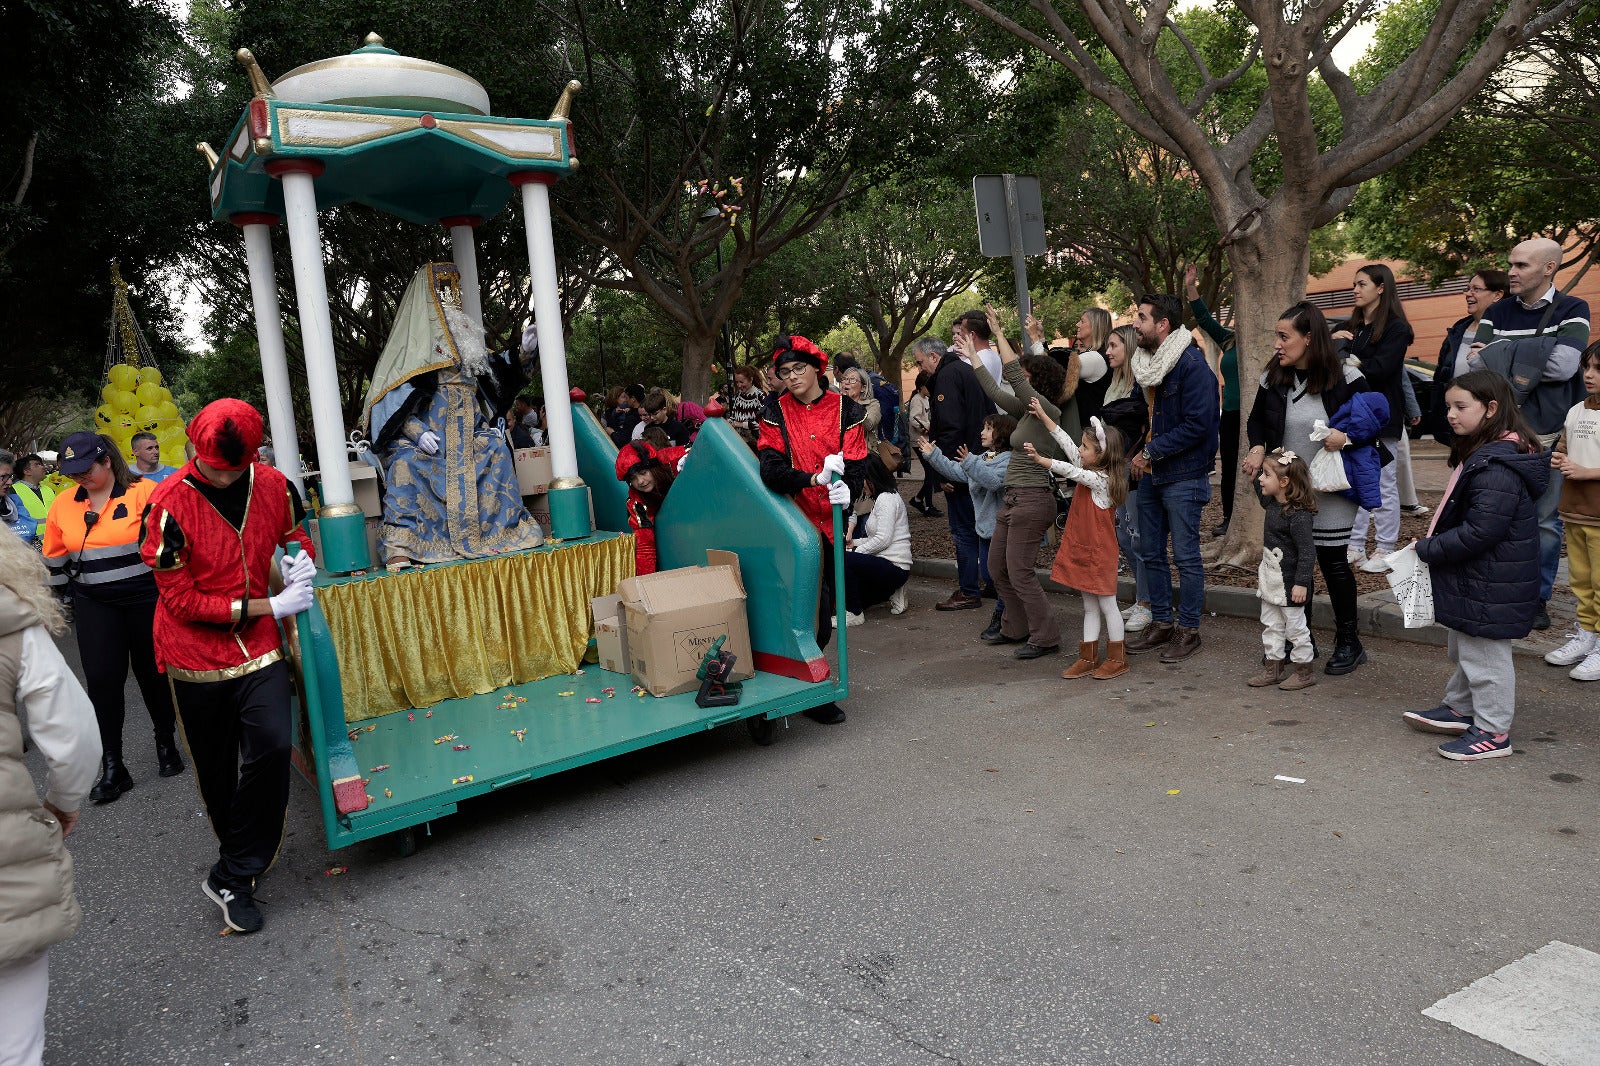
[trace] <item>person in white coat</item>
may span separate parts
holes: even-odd
[[[904,500],[899,495],[891,472],[875,453],[868,452],[862,502],[870,504],[870,512],[854,520],[854,529],[846,544],[845,577],[846,625],[861,625],[866,607],[888,601],[893,614],[902,614],[907,606],[905,585],[910,573],[912,554],[908,514]]]
[[[63,613],[48,589],[44,560],[18,537],[0,537],[0,1064],[34,1066],[42,1062],[48,982],[48,948],[75,935],[83,920],[73,892],[71,859],[63,843],[78,821],[78,812],[98,773],[101,755],[99,731],[92,703],[66,664],[50,634],[65,628]],[[41,801],[23,759],[23,711],[32,740],[47,764],[46,795]]]

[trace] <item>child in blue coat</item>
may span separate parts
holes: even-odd
[[[1515,672],[1511,642],[1530,633],[1540,604],[1540,553],[1536,503],[1549,481],[1550,458],[1519,414],[1507,380],[1493,371],[1472,371],[1453,380],[1446,394],[1447,417],[1455,434],[1449,462],[1453,472],[1427,535],[1414,543],[1418,556],[1430,569],[1435,619],[1448,628],[1448,654],[1457,667],[1446,688],[1444,702],[1430,711],[1406,712],[1404,719],[1417,730],[1458,735],[1437,749],[1444,757],[1462,762],[1511,755],[1509,736],[1515,705]]]

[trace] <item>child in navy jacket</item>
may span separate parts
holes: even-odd
[[[1540,554],[1536,505],[1549,480],[1550,459],[1520,415],[1505,378],[1491,371],[1472,371],[1454,380],[1446,394],[1447,415],[1455,435],[1449,462],[1454,470],[1427,536],[1415,542],[1416,554],[1430,567],[1435,619],[1448,628],[1448,651],[1457,669],[1447,685],[1443,704],[1428,711],[1405,713],[1406,722],[1418,730],[1459,735],[1437,749],[1445,758],[1470,762],[1512,754],[1509,733],[1514,715],[1515,681],[1512,642],[1530,633],[1540,601]]]

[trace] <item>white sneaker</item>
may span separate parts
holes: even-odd
[[[1138,605],[1135,603],[1124,609],[1120,613],[1122,618],[1125,623],[1130,619],[1137,608]]]
[[[1560,667],[1571,667],[1582,662],[1596,651],[1600,638],[1596,633],[1577,628],[1570,640],[1561,647],[1546,654],[1544,658],[1548,664]]]
[[[897,616],[903,614],[908,608],[908,592],[904,584],[891,595],[889,602],[890,614]]]
[[[845,615],[845,626],[852,627],[863,625],[865,620],[863,613],[852,613],[847,611]]]
[[[1600,681],[1600,648],[1591,653],[1568,674],[1570,678],[1577,681]]]
[[[1125,621],[1124,627],[1126,632],[1140,632],[1146,629],[1153,621],[1152,611],[1146,606],[1137,603]]]
[[[1375,554],[1372,558],[1362,560],[1357,567],[1364,572],[1376,574],[1387,573],[1391,568],[1384,557]]]

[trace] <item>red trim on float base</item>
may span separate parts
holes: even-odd
[[[828,680],[831,675],[830,667],[824,658],[804,662],[773,654],[756,651],[753,655],[753,664],[756,670],[809,682],[816,683]]]
[[[559,180],[559,176],[540,171],[520,171],[507,175],[508,182],[514,186],[520,187],[527,184],[536,183],[552,186]]]
[[[240,228],[251,225],[265,225],[270,227],[277,225],[280,221],[279,217],[270,213],[258,212],[241,212],[229,216],[229,221]]]
[[[266,162],[263,169],[271,176],[278,177],[292,173],[302,173],[307,174],[314,178],[322,176],[325,171],[325,165],[319,161],[308,159],[276,159]]]
[[[475,229],[483,224],[484,220],[481,216],[471,215],[441,217],[439,221],[441,226],[448,229],[460,226],[467,226]]]

